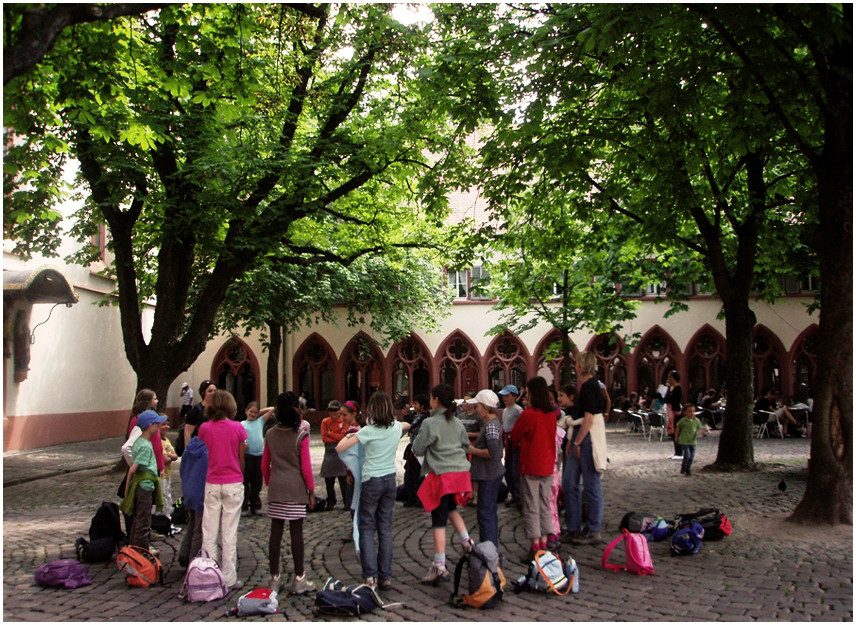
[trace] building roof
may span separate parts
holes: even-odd
[[[3,270],[4,281],[3,288],[4,297],[18,298],[23,297],[32,303],[63,303],[69,305],[78,303],[78,297],[66,276],[58,269],[48,264],[34,269],[14,270]]]

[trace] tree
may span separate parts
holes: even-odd
[[[266,336],[268,396],[268,402],[271,406],[279,392],[279,363],[282,332],[294,332],[304,325],[310,326],[322,322],[338,324],[340,315],[335,311],[344,310],[344,321],[350,326],[369,326],[381,345],[404,338],[416,327],[430,330],[438,327],[440,320],[448,314],[451,296],[439,263],[428,250],[399,250],[388,256],[364,256],[347,265],[336,263],[314,263],[303,266],[297,264],[267,263],[245,275],[230,287],[219,315],[217,327],[225,332],[242,326],[246,333],[256,330]]]
[[[762,92],[698,15],[672,5],[529,5],[467,7],[447,27],[484,42],[475,53],[490,74],[473,103],[473,114],[489,119],[494,130],[481,147],[481,183],[487,195],[500,205],[536,180],[550,185],[560,193],[591,193],[595,208],[574,216],[582,220],[601,211],[625,218],[627,225],[662,245],[679,243],[702,258],[722,301],[726,325],[728,405],[715,468],[754,468],[752,441],[752,335],[755,319],[749,304],[752,296],[776,297],[776,274],[791,272],[794,265],[787,251],[807,247],[806,225],[816,200],[805,163],[785,140]],[[464,64],[443,68],[448,73],[461,73]]]
[[[852,429],[852,365],[853,277],[852,178],[853,131],[852,102],[852,5],[787,5],[724,10],[700,5],[694,8],[718,34],[725,46],[739,61],[743,73],[767,99],[770,112],[789,141],[810,166],[817,195],[817,231],[813,242],[819,259],[821,285],[818,348],[818,375],[814,406],[809,476],[805,494],[789,520],[801,523],[852,523],[852,482],[853,478]]]
[[[390,18],[385,5],[212,5],[173,5],[145,16],[82,24],[62,33],[37,67],[4,87],[8,147],[4,173],[4,235],[17,241],[17,253],[55,253],[59,233],[53,206],[64,197],[59,179],[68,158],[79,162],[78,188],[87,190],[86,201],[71,232],[85,242],[105,223],[114,260],[109,272],[115,279],[126,355],[141,387],[151,387],[163,396],[170,382],[196,359],[211,335],[217,311],[232,283],[259,264],[267,250],[285,248],[282,262],[344,262],[364,254],[427,243],[427,223],[439,223],[445,209],[443,194],[431,187],[447,161],[453,162],[459,151],[455,128],[445,128],[444,94],[427,90],[412,68],[429,52],[427,33],[417,28],[405,28]],[[140,321],[143,302],[154,302],[154,321],[147,341]],[[74,259],[90,263],[98,252],[89,244]]]

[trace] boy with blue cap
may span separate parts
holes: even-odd
[[[139,438],[135,441],[131,450],[132,463],[127,474],[125,496],[119,508],[133,519],[129,535],[129,544],[148,549],[150,541],[151,513],[153,502],[159,512],[163,509],[163,499],[156,461],[151,441],[152,437],[159,435],[159,424],[167,421],[165,416],[158,415],[154,410],[146,410],[137,417],[137,425],[141,431]]]

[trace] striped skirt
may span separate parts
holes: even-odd
[[[268,502],[268,515],[270,518],[290,521],[291,520],[297,520],[305,518],[307,513],[307,508],[306,504],[295,503],[291,502]]]

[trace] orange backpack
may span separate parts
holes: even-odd
[[[119,571],[126,575],[126,581],[130,586],[146,588],[158,582],[163,585],[162,576],[163,572],[161,563],[149,550],[133,545],[129,545],[122,548],[117,555],[116,560]]]

